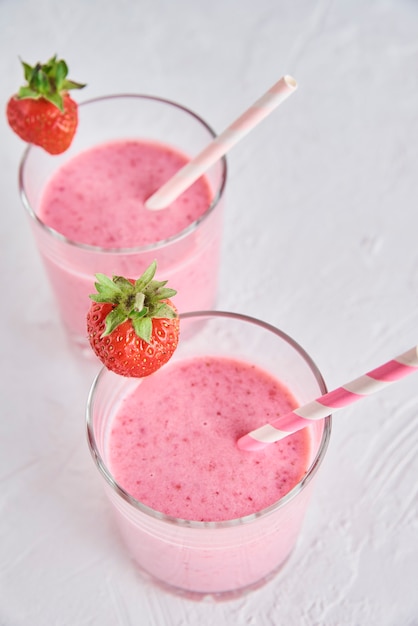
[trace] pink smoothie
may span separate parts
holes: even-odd
[[[154,259],[158,262],[156,280],[166,280],[178,293],[174,301],[180,312],[214,308],[217,290],[221,224],[221,206],[219,200],[216,210],[209,211],[213,193],[206,178],[202,177],[167,209],[157,212],[146,210],[144,200],[188,161],[187,157],[171,148],[159,143],[125,140],[101,144],[75,155],[57,169],[45,187],[41,197],[38,212],[40,220],[69,240],[50,235],[48,231],[35,225],[36,237],[57,301],[62,320],[74,342],[86,347],[86,313],[89,306],[89,296],[94,290],[94,274],[99,273],[137,278]],[[83,244],[96,247],[87,250]]]
[[[277,502],[303,478],[309,465],[311,453],[309,434],[305,431],[301,431],[257,454],[240,451],[236,445],[238,437],[294,408],[296,403],[290,392],[269,374],[249,364],[223,357],[199,357],[166,365],[154,375],[143,380],[121,404],[113,423],[108,443],[108,464],[117,482],[130,494],[153,509],[177,518],[208,522],[230,520],[253,514]]]
[[[144,206],[144,201],[188,161],[187,157],[166,146],[152,142],[136,141],[116,141],[97,146],[79,154],[60,168],[45,189],[39,214],[44,223],[73,241],[106,248],[127,248],[152,244],[178,234],[199,218],[207,209],[212,199],[212,193],[206,180],[203,176],[163,212],[148,211]]]

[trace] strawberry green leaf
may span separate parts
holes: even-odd
[[[17,94],[19,99],[25,99],[27,98],[36,100],[42,97],[42,95],[29,87],[21,87],[18,92]]]
[[[83,88],[87,85],[85,84],[74,81],[68,80],[64,80],[61,86],[62,90],[67,91],[73,89],[81,89]]]
[[[48,78],[44,72],[40,71],[33,76],[30,84],[36,91],[43,95],[48,91],[49,82]]]
[[[31,66],[26,63],[22,61],[21,62],[24,69],[24,76],[28,83],[31,79],[33,75],[34,70]]]
[[[121,292],[125,292],[125,293],[133,291],[133,287],[131,282],[127,279],[121,276],[114,276],[113,279],[113,283],[119,288]]]
[[[157,318],[172,319],[176,318],[177,316],[176,312],[170,306],[165,303],[163,303],[155,309],[152,314],[153,318]]]
[[[89,298],[95,302],[100,303],[111,303],[112,301],[107,295],[97,294],[91,294],[90,293]]]
[[[64,110],[63,99],[58,93],[53,93],[55,94],[45,94],[44,97],[50,102],[56,106],[62,111]]]
[[[148,288],[153,289],[157,289],[166,285],[168,281],[166,280],[163,281],[151,280],[148,285]]]
[[[96,274],[97,283],[95,281],[95,286],[98,293],[96,294],[92,294],[88,297],[97,302],[108,302],[118,305],[121,298],[122,293],[120,289],[110,278],[103,274]]]
[[[139,291],[145,289],[152,280],[155,274],[157,266],[156,261],[153,261],[150,266],[149,266],[135,283],[135,289]]]
[[[158,290],[156,295],[157,295],[159,299],[168,299],[176,295],[177,291],[170,288],[162,288]]]
[[[143,317],[145,317],[148,315],[149,311],[148,307],[145,307],[139,311],[132,311],[129,316],[131,320],[138,320]]]
[[[54,76],[57,89],[61,89],[63,81],[64,81],[68,73],[68,68],[64,60],[60,60],[56,65],[55,67]]]
[[[108,288],[108,287],[99,285],[101,286],[96,286],[98,294],[100,295],[103,300],[101,301],[106,301],[114,304],[118,304],[120,299],[120,294],[116,290]],[[95,295],[97,294],[92,294]]]
[[[125,312],[118,308],[114,308],[107,316],[105,321],[106,327],[105,325],[105,330],[102,335],[102,337],[106,336],[110,334],[121,324],[126,321],[128,317]]]
[[[136,318],[136,317],[132,320],[132,324],[136,334],[142,339],[148,343],[150,342],[152,333],[152,320],[146,317]]]
[[[121,294],[122,292],[118,284],[113,280],[103,274],[96,274],[97,283],[95,283],[96,289],[102,293],[107,292],[110,294]]]

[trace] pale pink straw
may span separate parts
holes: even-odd
[[[254,430],[237,440],[237,446],[243,450],[252,451],[262,450],[267,445],[284,438],[316,421],[324,418],[336,411],[380,390],[390,384],[418,370],[418,345],[403,354],[360,377],[330,392],[315,400],[280,417],[272,422]]]
[[[284,76],[222,133],[218,136],[200,153],[181,169],[158,190],[146,200],[145,205],[150,210],[160,210],[165,208],[175,200],[218,160],[223,156],[290,95],[298,88],[295,79],[290,76]]]

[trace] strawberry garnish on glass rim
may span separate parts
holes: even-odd
[[[66,62],[54,56],[45,64],[38,63],[33,67],[22,61],[26,83],[8,102],[6,111],[9,124],[13,131],[22,139],[27,142],[41,147],[51,154],[58,154],[63,152],[70,146],[78,125],[78,105],[68,94],[69,90],[82,88],[86,85],[67,79],[68,69]]]
[[[107,368],[122,376],[135,377],[144,377],[156,371],[169,360],[177,347],[179,334],[179,321],[177,311],[170,299],[177,292],[165,286],[167,282],[154,280],[157,265],[155,260],[136,281],[119,276],[108,277],[97,273],[95,286],[98,292],[89,296],[93,301],[87,316],[87,328],[89,341],[94,352]]]

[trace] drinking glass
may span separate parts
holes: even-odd
[[[121,377],[103,368],[92,385],[87,408],[87,436],[91,452],[128,551],[141,568],[153,577],[159,584],[191,597],[209,594],[216,598],[233,597],[261,585],[271,578],[284,564],[293,550],[301,529],[317,471],[324,458],[330,436],[331,416],[309,425],[310,453],[305,475],[286,495],[266,508],[237,519],[208,522],[174,518],[151,508],[136,499],[118,484],[109,466],[109,436],[115,414],[123,401],[142,380]],[[291,338],[280,330],[259,320],[238,314],[218,311],[186,313],[180,316],[180,341],[171,361],[179,362],[197,357],[225,357],[252,364],[268,373],[290,390],[298,403],[303,404],[325,393],[326,387],[320,372],[306,352]],[[170,419],[170,402],[161,401],[161,409]],[[167,449],[167,462],[170,463],[170,449]],[[255,456],[259,452],[242,452]],[[270,413],[274,413],[274,397]],[[264,477],[260,476],[260,489]]]
[[[19,169],[19,185],[22,202],[29,217],[35,240],[45,266],[60,315],[71,342],[90,351],[86,337],[86,314],[90,304],[89,295],[94,292],[95,274],[121,275],[137,279],[153,260],[157,261],[158,269],[156,278],[166,280],[178,292],[175,303],[180,311],[214,308],[216,303],[219,270],[223,204],[226,179],[226,161],[223,157],[209,169],[205,175],[211,189],[213,199],[203,215],[183,230],[168,238],[149,245],[109,249],[72,241],[43,222],[39,215],[43,192],[48,182],[57,170],[79,153],[95,146],[115,140],[145,140],[167,145],[191,158],[198,153],[215,137],[215,133],[205,121],[189,109],[171,101],[146,95],[125,95],[121,94],[94,99],[79,105],[79,124],[71,147],[61,155],[51,155],[39,147],[31,145],[26,149]],[[157,217],[164,221],[165,215],[162,209]]]

